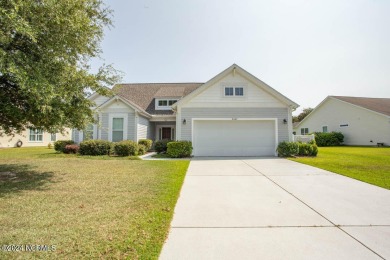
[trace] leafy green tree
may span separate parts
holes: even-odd
[[[301,113],[297,116],[293,116],[293,122],[300,122],[308,115],[313,111],[313,108],[304,108]]]
[[[63,131],[65,127],[84,129],[87,124],[93,121],[93,113],[90,108],[91,103],[87,98],[89,92],[94,91],[104,95],[110,95],[109,87],[119,79],[118,74],[111,66],[104,65],[95,73],[91,73],[89,63],[92,58],[98,58],[101,52],[100,43],[103,37],[103,29],[112,25],[111,16],[113,12],[99,0],[1,0],[0,5],[0,134],[15,134],[30,126],[42,129],[49,132]]]

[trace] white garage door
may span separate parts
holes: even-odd
[[[194,120],[193,137],[194,155],[197,156],[275,156],[275,121],[271,120]]]

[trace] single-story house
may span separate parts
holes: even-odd
[[[17,147],[21,145],[23,147],[44,146],[48,146],[49,143],[53,144],[56,140],[71,140],[71,131],[69,130],[65,134],[57,133],[51,133],[45,132],[39,129],[28,128],[20,134],[16,134],[15,136],[10,136],[6,135],[0,136],[0,148]]]
[[[314,132],[342,132],[344,135],[344,144],[349,145],[375,145],[379,144],[390,145],[390,98],[373,98],[361,97],[339,96],[328,96],[307,116],[298,124],[294,126],[294,132],[298,135],[303,135]]]
[[[97,124],[91,125],[85,131],[73,131],[73,138],[77,143],[87,139],[100,139],[112,141],[148,139],[156,140],[167,139],[192,141],[193,147],[193,155],[198,156],[275,156],[278,143],[282,141],[288,141],[292,139],[292,112],[298,105],[237,65],[234,64],[205,83],[163,83],[119,84],[114,86],[113,91],[115,95],[111,97],[102,96],[96,93],[89,98],[97,105],[93,108],[96,113]]]

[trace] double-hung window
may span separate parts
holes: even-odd
[[[93,124],[88,124],[88,126],[86,128],[83,132],[83,138],[84,140],[88,140],[93,139]]]
[[[51,138],[51,142],[55,142],[56,140],[56,133],[51,133],[50,138]]]
[[[41,129],[34,129],[30,128],[29,131],[29,141],[34,142],[42,142],[43,140],[43,130]]]
[[[174,104],[179,100],[175,99],[156,99],[156,103],[155,104],[156,110],[170,110],[172,105]]]
[[[225,87],[225,96],[233,96],[234,94],[234,88],[232,87]]]
[[[224,95],[228,97],[232,97],[234,96],[239,97],[243,97],[244,95],[244,87],[225,87],[224,90]]]
[[[159,100],[158,103],[159,108],[160,107],[164,107],[168,106],[168,100]]]
[[[124,140],[124,118],[113,118],[112,125],[112,141],[115,142],[121,141]]]
[[[309,132],[309,128],[301,128],[301,135],[307,135]]]
[[[322,131],[323,133],[327,133],[328,131],[328,127],[326,126],[322,126]]]
[[[243,96],[244,95],[244,91],[243,87],[236,87],[235,90],[235,96]]]

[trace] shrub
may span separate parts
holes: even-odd
[[[312,144],[313,149],[312,152],[311,156],[317,156],[318,152],[318,146],[316,144]]]
[[[138,155],[144,155],[147,151],[148,150],[146,146],[142,144],[138,144]]]
[[[145,151],[147,151],[151,149],[153,142],[152,140],[148,139],[141,139],[138,141],[138,145],[142,145],[145,146]]]
[[[329,133],[315,132],[315,140],[318,146],[322,147],[323,146],[340,146],[344,139],[344,135],[340,132],[331,132]]]
[[[71,145],[76,143],[72,140],[59,140],[54,143],[54,147],[55,151],[60,152],[64,152],[65,146],[67,145]]]
[[[114,142],[113,149],[115,154],[119,156],[132,156],[137,155],[138,151],[138,146],[136,142],[129,140],[125,140],[115,143]]]
[[[298,144],[299,148],[298,155],[301,156],[316,156],[318,152],[318,148],[316,144],[314,143],[303,143],[299,142]]]
[[[109,155],[111,147],[111,142],[104,140],[88,140],[80,143],[79,153],[82,155],[91,155],[95,156],[100,155]]]
[[[281,157],[289,157],[297,155],[299,152],[299,146],[297,142],[290,142],[284,141],[280,143],[279,144],[277,148],[278,156]]]
[[[49,148],[47,149],[52,149],[52,144],[50,143],[48,143],[47,147]]]
[[[190,157],[192,153],[192,148],[193,150],[192,143],[189,141],[178,141],[174,142],[171,142],[167,143],[167,153],[169,157],[176,158]]]
[[[66,145],[64,149],[64,153],[69,154],[77,154],[80,148],[78,145],[74,144],[70,145]]]
[[[163,153],[167,152],[167,144],[172,141],[171,140],[165,139],[164,140],[160,140],[155,142],[154,146],[157,153]]]

